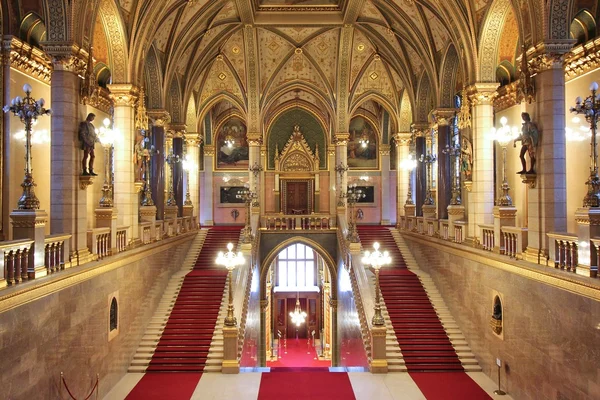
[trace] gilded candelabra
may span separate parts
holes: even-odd
[[[143,140],[143,146],[144,150],[143,161],[143,175],[144,185],[141,203],[142,206],[154,206],[155,204],[152,197],[151,182],[151,170],[150,165],[151,157],[158,154],[158,150],[156,150],[155,146],[150,144],[150,131],[144,129],[142,130]]]
[[[104,159],[105,163],[104,182],[102,188],[102,196],[99,202],[99,206],[105,208],[113,207],[112,173],[112,154],[114,142],[116,138],[116,131],[110,127],[111,121],[107,117],[103,121],[103,126],[99,128],[99,133],[98,137],[104,149]]]
[[[251,220],[251,207],[257,196],[256,192],[251,191],[247,182],[244,189],[239,191],[236,195],[236,198],[241,199],[245,203],[246,207],[246,212],[245,225],[242,231],[242,242],[246,244],[252,242],[253,237],[252,233]]]
[[[256,194],[258,192],[257,187],[257,181],[259,177],[260,172],[262,172],[264,167],[256,162],[249,168],[249,171],[253,173],[254,181],[254,185],[253,190]],[[259,207],[259,203],[258,196],[257,196],[253,199],[252,203],[252,207]]]
[[[175,199],[173,182],[174,164],[181,162],[181,156],[171,153],[165,158],[168,165],[169,163],[170,171],[169,188],[166,203],[167,206],[177,206],[176,197]]]
[[[380,327],[385,325],[384,319],[381,313],[380,296],[379,271],[382,266],[391,264],[391,258],[387,250],[383,252],[379,251],[380,246],[378,242],[373,243],[374,252],[366,251],[362,260],[363,264],[372,266],[375,271],[376,282],[375,289],[375,312],[372,321],[372,325]]]
[[[513,205],[509,192],[510,188],[506,176],[506,153],[507,145],[515,139],[518,136],[517,127],[511,127],[506,123],[508,122],[506,117],[502,117],[500,120],[501,127],[497,129],[495,128],[492,129],[492,138],[497,141],[503,150],[503,163],[502,170],[503,180],[501,188],[502,188],[502,194],[496,201],[498,206],[507,206],[509,207]]]
[[[343,192],[343,176],[349,169],[349,167],[341,162],[335,167],[335,171],[338,173],[339,177],[339,193],[337,206],[339,207],[343,207],[345,205],[344,201],[345,197],[345,192]]]
[[[228,271],[228,277],[229,285],[228,283],[229,298],[227,315],[224,321],[224,326],[233,327],[238,324],[234,315],[232,280],[232,272],[235,268],[235,267],[244,263],[244,258],[241,252],[235,253],[233,251],[233,243],[228,243],[227,247],[228,251],[225,253],[219,252],[216,260],[216,264],[225,266]]]
[[[598,114],[600,111],[600,94],[598,94],[598,84],[594,81],[590,87],[591,95],[582,100],[580,96],[576,98],[576,105],[569,110],[576,114],[583,114],[590,125],[591,133],[590,175],[586,183],[588,187],[588,191],[584,198],[583,203],[583,207],[600,207],[600,178],[598,175],[598,160],[597,141],[596,134],[597,130]]]
[[[451,140],[451,143],[444,148],[442,152],[450,157],[452,168],[453,169],[452,176],[453,177],[452,181],[450,205],[462,205],[461,190],[461,181],[460,158],[462,154],[460,144],[460,140],[456,140],[459,135],[457,134],[453,136],[454,140]],[[456,125],[452,125],[453,129]]]
[[[24,98],[18,96],[11,100],[11,104],[3,107],[5,113],[11,112],[18,117],[25,126],[26,145],[25,166],[25,175],[22,183],[23,193],[18,202],[18,209],[25,210],[32,210],[40,208],[40,203],[34,192],[35,183],[32,174],[32,163],[31,146],[32,126],[39,116],[47,115],[51,115],[51,110],[44,107],[45,102],[43,98],[36,100],[31,97],[32,87],[28,84],[24,84],[23,89],[26,95]]]
[[[433,197],[432,191],[433,171],[433,165],[437,160],[437,156],[428,151],[426,155],[422,154],[419,159],[419,161],[425,163],[427,171],[427,187],[426,194],[423,205],[435,205],[435,201]]]
[[[417,162],[414,158],[412,154],[410,154],[407,159],[402,160],[400,164],[400,168],[407,171],[408,175],[408,186],[407,197],[404,205],[414,205],[414,202],[412,198],[412,171],[416,168]]]
[[[360,199],[365,198],[366,194],[362,190],[357,188],[357,184],[354,183],[350,185],[349,184],[347,192],[344,194],[344,198],[346,198],[350,208],[349,229],[347,237],[348,240],[353,243],[358,243],[360,241],[356,227],[355,217],[354,212],[354,206]]]

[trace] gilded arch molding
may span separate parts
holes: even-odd
[[[127,42],[125,33],[125,29],[118,9],[113,0],[100,0],[100,10],[99,14],[108,39],[111,44],[109,47],[110,66],[113,80],[113,83],[129,83]]]
[[[510,0],[494,0],[492,5],[486,16],[485,22],[481,29],[482,34],[479,49],[479,61],[480,65],[478,73],[478,82],[496,82],[496,69],[499,57],[499,44],[506,17],[511,9],[512,5]]]
[[[65,3],[65,0],[46,0],[47,32],[47,42],[66,42],[70,39],[68,36],[68,28],[69,22],[67,16],[67,11]]]
[[[450,45],[447,51],[443,62],[441,79],[440,90],[440,98],[439,103],[441,107],[449,108],[453,107],[454,91],[456,88],[456,82],[460,65],[459,59],[454,45]]]
[[[290,245],[300,243],[310,247],[322,257],[330,273],[331,279],[331,295],[332,299],[337,299],[337,275],[336,264],[330,254],[317,242],[305,237],[297,236],[285,240],[271,250],[268,254],[262,261],[260,265],[260,298],[264,300],[267,296],[266,289],[266,278],[271,265],[276,258],[277,254]]]
[[[548,13],[548,20],[549,30],[548,34],[549,39],[570,39],[570,26],[571,16],[570,16],[573,4],[573,0],[551,0],[550,3]]]

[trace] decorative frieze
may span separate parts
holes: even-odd
[[[502,86],[498,90],[498,94],[494,100],[494,107],[497,112],[502,111],[511,107],[518,104],[517,97],[517,92],[518,80],[509,84]]]
[[[4,65],[10,64],[11,67],[46,83],[50,83],[52,68],[52,62],[45,53],[41,50],[31,46],[15,37],[3,41],[2,46],[2,56]]]
[[[566,55],[565,62],[565,80],[568,81],[596,69],[600,68],[600,38],[596,38],[596,39],[580,45],[572,49],[570,53]]]

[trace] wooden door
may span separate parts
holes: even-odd
[[[287,214],[309,214],[309,203],[308,199],[309,195],[309,191],[308,182],[287,182],[286,189],[286,199],[287,203],[285,209]]]

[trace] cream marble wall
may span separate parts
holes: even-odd
[[[0,314],[0,386],[3,399],[59,399],[59,378],[62,371],[72,394],[78,398],[86,397],[98,373],[100,377],[99,399],[103,397],[124,375],[139,344],[140,340],[172,273],[179,269],[194,236],[190,236],[178,245],[135,261],[91,279]],[[119,291],[119,334],[108,342],[109,294]]]
[[[240,363],[240,367],[255,367],[259,366],[260,362],[259,350],[260,346],[260,325],[261,311],[259,287],[260,276],[257,268],[255,268],[252,273],[250,296],[248,302],[248,313],[246,319],[243,348]],[[264,348],[260,351],[264,352]]]
[[[484,371],[490,378],[496,379],[497,373],[495,362],[497,357],[504,361],[502,373],[503,388],[514,398],[535,400],[548,399],[590,400],[600,398],[600,370],[598,362],[600,358],[600,331],[597,326],[600,319],[600,302],[551,286],[544,284],[446,252],[441,247],[411,240],[411,235],[403,235],[422,269],[431,275],[456,321]],[[504,340],[499,339],[492,331],[489,325],[495,291],[503,298]],[[565,277],[571,276],[565,272]]]

